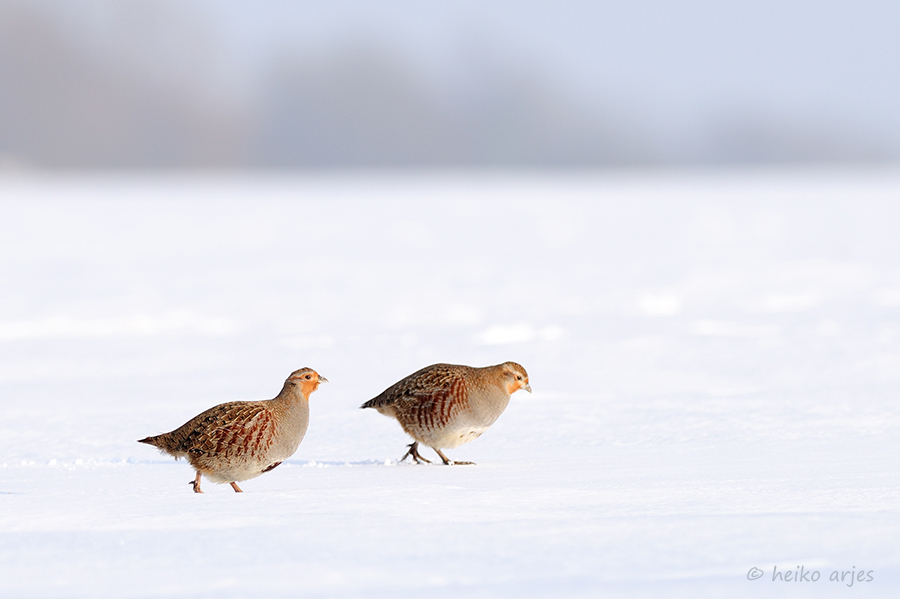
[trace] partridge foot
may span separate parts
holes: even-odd
[[[435,448],[432,448],[441,458],[445,465],[475,465],[475,462],[465,461],[455,461],[451,460],[444,455],[441,451]]]
[[[418,464],[420,460],[430,464],[431,462],[420,455],[417,450],[418,442],[413,442],[412,444],[408,445],[409,449],[400,461],[401,462],[405,461],[406,457],[412,457],[414,461]]]

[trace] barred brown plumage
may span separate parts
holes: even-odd
[[[439,449],[456,447],[478,437],[493,424],[508,404],[511,394],[520,389],[531,392],[528,375],[522,366],[512,361],[497,365],[480,368],[461,365],[435,364],[424,368],[399,381],[374,398],[364,403],[360,408],[372,408],[384,415],[395,418],[406,433],[415,439],[401,461],[411,456],[415,462],[430,462],[419,454],[417,449],[420,442],[434,449],[445,464],[471,464],[471,462],[455,462],[448,459]]]
[[[276,467],[296,451],[307,430],[309,413],[308,398],[326,379],[310,368],[303,368],[292,373],[285,382],[281,392],[274,399],[258,401],[238,401],[223,403],[203,412],[171,432],[138,440],[154,446],[177,459],[184,457],[196,471],[196,477],[191,483],[196,493],[202,493],[200,486],[201,474],[216,483],[230,483],[236,492],[242,492],[237,482],[253,478]]]

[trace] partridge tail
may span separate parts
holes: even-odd
[[[377,409],[391,404],[394,402],[389,398],[385,398],[383,394],[364,403],[360,407],[360,409],[373,408]]]
[[[138,442],[151,445],[159,449],[160,451],[174,455],[177,453],[175,445],[170,435],[168,434],[161,434],[163,435],[151,436],[138,440]]]

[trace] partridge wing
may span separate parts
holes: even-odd
[[[257,455],[265,451],[273,441],[275,424],[272,412],[261,402],[233,402],[228,404],[223,404],[197,417],[198,425],[192,430],[188,440],[190,447],[185,451],[195,458],[206,457],[224,458]]]
[[[398,390],[394,405],[399,413],[403,414],[406,423],[428,430],[439,428],[447,425],[458,412],[468,407],[468,391],[465,379],[460,372],[449,369],[433,369],[407,381],[403,388]]]

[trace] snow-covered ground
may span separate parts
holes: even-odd
[[[0,597],[548,597],[764,597],[894,597],[900,593],[900,407],[900,171],[807,171],[685,173],[332,175],[328,176],[66,176],[0,179]],[[191,494],[192,469],[134,440],[174,428],[219,401],[273,397],[292,369],[311,365],[331,381],[312,396],[310,430],[292,461],[243,485],[243,495],[206,481],[206,495]],[[484,365],[515,359],[528,369],[534,394],[518,393],[496,424],[479,439],[448,454],[479,465],[454,467],[398,464],[408,441],[395,422],[357,406],[406,374],[436,361]],[[803,582],[771,579],[803,566]],[[834,572],[864,573],[860,580],[828,581]]]

